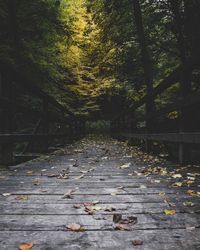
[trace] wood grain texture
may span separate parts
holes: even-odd
[[[184,186],[179,188],[170,187],[176,180],[168,175],[164,176],[153,174],[149,176],[138,175],[148,164],[139,164],[137,158],[128,156],[130,152],[130,148],[110,139],[100,140],[87,138],[45,158],[36,160],[13,167],[8,170],[0,170],[0,250],[16,250],[21,243],[33,241],[33,249],[43,250],[64,249],[71,250],[82,249],[95,250],[100,249],[117,250],[134,248],[131,242],[133,240],[142,240],[144,244],[136,249],[151,250],[174,250],[198,250],[200,245],[200,202],[198,197],[192,197],[187,194],[188,189],[198,190],[199,179],[195,180],[191,187]],[[132,216],[137,217],[137,223],[128,225],[131,231],[116,231],[112,216],[120,213],[123,217]],[[84,202],[97,202],[99,210],[90,215],[85,210]],[[73,223],[78,223],[84,228],[84,232],[74,232],[66,231],[65,226]],[[176,215],[167,215],[163,213],[167,208],[176,210]],[[190,208],[182,204],[188,201],[192,202],[196,205]],[[59,179],[55,176],[47,177],[53,174],[67,176],[67,179]],[[63,199],[63,195],[73,189],[71,197]],[[170,163],[167,167],[169,172],[176,168]],[[130,166],[124,169],[119,167],[130,162]],[[113,207],[115,211],[110,212],[105,209]],[[75,204],[81,204],[80,209],[74,208]]]

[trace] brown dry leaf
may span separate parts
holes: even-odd
[[[85,206],[85,213],[86,211],[89,215],[93,215],[96,211],[99,211],[103,208],[96,206]]]
[[[143,241],[139,240],[133,240],[132,242],[133,246],[138,246],[143,245]]]
[[[41,182],[39,179],[35,179],[34,181],[33,179],[33,185],[38,186],[42,183]]]
[[[80,227],[82,226],[80,225],[75,223],[71,223],[73,224],[66,225],[66,229],[71,231],[78,232],[82,231],[84,229]]]
[[[191,196],[200,198],[200,192],[198,192],[194,190],[188,190],[187,193],[188,194]]]
[[[80,209],[82,205],[80,204],[76,204],[72,206],[75,207],[73,208]]]
[[[73,199],[72,198],[71,196],[73,192],[75,192],[75,190],[71,189],[63,195],[62,199],[67,199],[65,198],[69,199]]]
[[[64,174],[60,174],[60,175],[56,177],[59,179],[69,179],[69,176],[65,173]]]
[[[117,211],[116,210],[116,208],[112,207],[107,207],[107,209],[106,207],[104,211],[109,212]]]
[[[136,224],[137,222],[137,217],[131,216],[128,217],[124,219],[121,219],[120,222],[122,224]]]
[[[94,211],[91,207],[87,207],[86,205],[85,210],[85,212],[89,215],[93,215],[95,213],[95,209]]]
[[[30,243],[24,243],[20,244],[19,248],[17,249],[22,250],[28,250],[32,248],[33,246],[33,242],[28,242]]]
[[[113,222],[116,223],[120,222],[122,218],[122,215],[120,214],[114,214],[113,217]]]
[[[116,224],[114,227],[115,230],[130,231],[132,229],[127,226],[128,225],[121,224]]]

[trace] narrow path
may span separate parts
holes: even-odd
[[[200,202],[197,184],[199,180],[198,167],[189,169],[179,168],[175,173],[173,165],[168,165],[167,169],[163,168],[163,163],[156,159],[143,154],[137,150],[108,138],[94,138],[90,137],[59,151],[48,157],[23,164],[15,169],[9,171],[1,170],[0,175],[0,231],[0,250],[15,250],[23,243],[33,242],[33,249],[47,250],[106,249],[124,250],[128,249],[163,250],[200,249]],[[140,162],[141,159],[146,162],[146,166]]]

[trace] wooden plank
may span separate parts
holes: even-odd
[[[84,210],[84,206],[83,206],[79,209],[75,209],[73,204],[33,204],[22,202],[24,203],[14,203],[4,202],[4,204],[0,206],[0,215],[15,215],[29,215],[27,214],[34,215],[71,215],[75,214],[80,215],[85,215],[86,213]],[[97,206],[101,206],[102,210],[98,212],[95,213],[98,214],[113,214],[106,211],[104,210],[107,208],[112,207],[116,209],[115,213],[128,214],[132,214],[159,213],[163,213],[163,210],[169,208],[167,204],[166,203],[162,203],[158,205],[157,203],[136,203],[132,204],[114,203],[116,204],[111,203],[107,203],[105,204],[101,204]],[[179,207],[177,212],[186,211],[180,208]]]
[[[113,231],[115,224],[113,221],[113,215],[107,215],[97,214],[92,216],[90,215],[78,215],[80,216],[74,215],[11,215],[0,215],[0,220],[1,222],[0,227],[0,231],[6,230],[15,231],[65,231],[64,226],[73,223],[77,223],[83,226],[85,230],[92,231],[99,231],[108,230]],[[173,216],[169,216],[162,214],[137,214],[137,218],[138,222],[130,227],[133,231],[136,230],[169,229],[185,229],[188,227],[193,227],[200,223],[200,218],[198,214],[183,214],[185,213],[178,214],[178,213]]]
[[[161,250],[191,250],[195,249],[197,250],[199,246],[200,230],[193,230],[193,231],[178,229],[172,230],[167,229],[163,230],[153,230],[139,231],[135,230],[134,232],[113,231],[113,232],[107,231],[99,232],[84,232],[80,233],[66,232],[29,232],[11,232],[13,231],[0,232],[1,246],[1,250],[16,250],[21,242],[28,242],[33,241],[34,247],[38,250],[42,250],[46,249],[51,250],[55,249],[64,250],[76,250],[80,249],[97,250],[101,249],[118,250],[122,249],[127,250],[134,249],[131,241],[136,239],[143,240],[143,245],[135,248],[137,249],[148,250],[152,250],[156,249]]]

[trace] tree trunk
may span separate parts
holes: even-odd
[[[143,67],[144,71],[145,83],[147,86],[147,94],[146,111],[146,115],[150,115],[148,114],[155,110],[155,106],[154,101],[152,96],[153,88],[153,77],[152,62],[148,52],[148,50],[146,38],[143,25],[142,15],[141,8],[139,0],[133,0],[133,8],[135,23],[137,31],[138,38],[141,50],[141,54]],[[147,124],[147,129],[151,131],[152,127],[152,123],[150,120],[150,124]]]
[[[180,91],[181,99],[184,100],[184,99],[191,91],[191,83],[192,71],[189,66],[189,52],[188,54],[186,39],[185,40],[186,35],[185,30],[184,23],[181,17],[181,10],[180,12],[182,1],[178,1],[170,0],[171,8],[173,13],[174,19],[174,23],[176,32],[177,40],[177,46],[180,54],[180,58],[182,66],[182,69],[180,83]],[[181,110],[180,117],[179,131],[182,132],[189,132],[190,130],[191,112],[190,108],[185,108]],[[190,145],[186,144],[180,144],[179,149],[179,159],[181,163],[188,162],[190,159]]]

